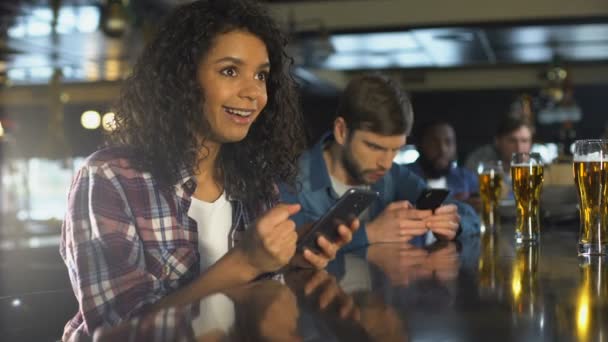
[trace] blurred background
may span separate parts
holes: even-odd
[[[606,137],[608,116],[608,0],[571,1],[567,0],[451,1],[429,0],[360,0],[304,1],[270,0],[264,1],[290,38],[290,52],[295,62],[297,79],[300,84],[307,134],[311,144],[331,126],[338,94],[351,77],[371,70],[385,73],[400,81],[412,96],[416,121],[409,145],[397,156],[400,163],[416,161],[416,128],[441,118],[452,123],[456,130],[460,163],[473,148],[491,142],[499,117],[511,112],[526,116],[536,125],[535,149],[546,162],[566,160],[574,139]],[[4,0],[0,4],[0,330],[4,335],[43,340],[61,335],[63,325],[76,309],[66,270],[58,254],[61,221],[66,208],[66,195],[74,172],[86,157],[102,144],[104,131],[112,130],[112,104],[146,41],[152,37],[158,21],[172,8],[188,0]],[[51,318],[36,330],[19,323],[42,316]]]

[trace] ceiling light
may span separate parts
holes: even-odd
[[[330,37],[331,42],[335,48],[336,52],[341,53],[370,52],[380,52],[384,53],[402,50],[412,50],[420,48],[418,44],[409,32],[386,32],[382,33],[354,34],[340,34]]]

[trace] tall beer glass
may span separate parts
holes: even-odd
[[[539,205],[544,173],[541,157],[538,153],[514,153],[512,157],[511,166],[511,173],[512,185],[517,208],[517,221],[515,231],[515,240],[519,243],[526,241],[533,242],[538,242],[540,231]]]
[[[483,227],[491,229],[495,227],[497,219],[497,210],[502,191],[503,173],[502,163],[499,161],[491,161],[487,162],[481,162],[478,167],[480,194],[482,205],[482,210],[481,215]]]
[[[608,247],[608,140],[580,140],[575,142],[574,161],[574,177],[579,196],[580,226],[578,249],[579,255],[606,255]]]

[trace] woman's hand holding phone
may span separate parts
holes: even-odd
[[[322,235],[318,235],[316,242],[319,252],[314,252],[308,248],[304,247],[301,252],[296,253],[291,262],[292,265],[303,268],[307,268],[324,269],[330,261],[334,259],[338,250],[352,240],[352,236],[359,227],[359,219],[354,219],[349,226],[342,224],[338,226],[337,231],[338,229],[339,238],[333,242]],[[307,227],[302,227],[299,229],[305,232],[311,228],[310,225]]]
[[[280,204],[269,210],[255,222],[253,227],[247,230],[245,237],[236,247],[242,251],[246,257],[247,262],[255,272],[257,274],[276,271],[288,263],[292,258],[296,249],[297,234],[295,230],[295,223],[289,218],[300,210],[300,204],[294,204],[290,205],[284,204]]]
[[[299,227],[298,231],[303,233],[298,237],[298,252],[292,263],[292,264],[303,267],[313,267],[319,269],[324,268],[330,260],[334,259],[337,252],[341,247],[347,244],[352,240],[352,236],[359,227],[359,223],[358,216],[367,208],[371,205],[378,195],[375,191],[353,188],[344,193],[338,200],[317,222],[313,223],[311,227]]]

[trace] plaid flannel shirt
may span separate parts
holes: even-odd
[[[195,318],[199,309],[198,303],[192,303],[183,306],[164,309],[159,311],[136,317],[116,327],[101,327],[97,329],[94,334],[94,341],[102,340],[107,341],[136,342],[165,342],[169,341],[176,342],[192,342],[197,340],[192,324],[193,319]]]
[[[63,340],[90,335],[97,327],[114,325],[140,314],[146,306],[152,304],[199,276],[199,259],[196,222],[187,215],[196,184],[191,174],[183,172],[181,181],[170,191],[162,191],[150,173],[137,171],[132,167],[127,149],[111,148],[99,151],[90,156],[74,178],[68,196],[68,209],[62,228],[61,255],[68,269],[73,290],[79,303],[79,311],[65,326]],[[248,213],[241,201],[231,200],[233,214],[231,231],[226,240],[230,249],[255,216]],[[268,203],[262,208],[261,213],[274,204]]]
[[[205,335],[215,328],[223,329],[219,326],[210,325],[211,330],[202,331],[202,335],[197,335],[196,320],[202,313],[211,311],[204,306],[211,304],[205,301],[209,296],[178,307],[172,307],[138,316],[116,327],[99,327],[94,334],[94,340],[134,342],[165,342],[169,341],[184,342],[205,340]],[[254,302],[250,304],[233,302],[237,311],[248,312],[247,305],[260,305]],[[284,274],[276,274],[273,280],[265,279],[266,284],[276,281],[285,285]],[[246,291],[248,297],[263,293],[257,288],[250,288],[240,287]],[[244,317],[248,323],[255,323],[260,318],[254,314]],[[229,328],[230,330],[244,327],[237,323]],[[221,340],[231,340],[229,337]],[[211,316],[211,322],[215,322]],[[263,305],[269,304],[264,301]]]

